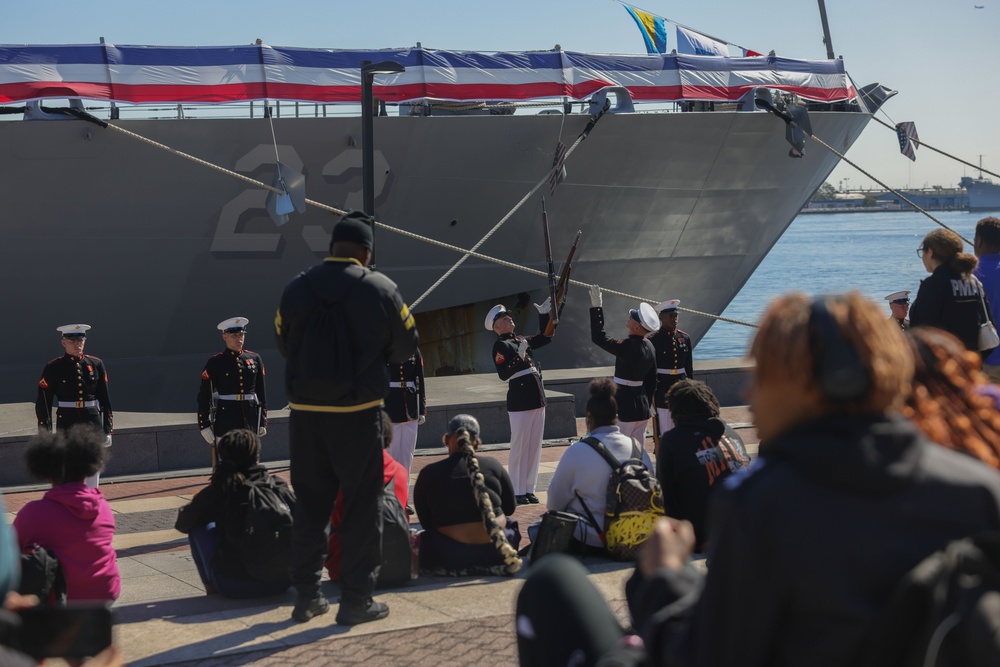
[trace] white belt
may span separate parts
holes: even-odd
[[[537,374],[536,368],[532,368],[524,369],[512,375],[508,379],[508,381],[530,374]]]
[[[91,400],[89,401],[79,401],[77,402],[57,401],[57,407],[62,408],[79,408],[98,407],[98,400]]]
[[[416,389],[416,384],[412,381],[410,382],[389,382],[389,388],[405,388]]]
[[[675,375],[673,376],[680,375],[685,375],[686,373],[685,369],[666,369],[658,368],[657,371],[658,374]]]
[[[613,377],[613,381],[617,384],[632,387],[640,387],[644,385],[644,381],[633,381],[622,379],[617,376]]]
[[[250,393],[248,394],[240,394],[220,395],[218,396],[219,400],[240,401],[257,401],[256,393]]]

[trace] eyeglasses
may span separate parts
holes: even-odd
[[[926,250],[927,249],[922,246],[916,249],[917,256],[921,258],[923,257]]]

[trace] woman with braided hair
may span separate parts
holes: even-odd
[[[516,521],[508,517],[517,507],[512,481],[498,460],[475,455],[479,444],[479,423],[473,416],[463,414],[450,419],[448,433],[442,437],[449,454],[447,459],[428,465],[420,472],[414,488],[414,503],[423,531],[420,536],[420,570],[433,575],[460,576],[483,574],[509,575],[518,571],[522,565],[516,551],[521,538]]]
[[[979,354],[968,351],[956,337],[944,331],[928,327],[919,327],[908,330],[907,338],[913,352],[915,367],[912,392],[901,410],[933,441],[948,448],[968,454],[996,469],[1000,469],[1000,417],[992,398],[982,393],[981,387],[989,381],[980,371],[981,359]]]

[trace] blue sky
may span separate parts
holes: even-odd
[[[36,3],[8,2],[0,26],[0,44],[96,43],[101,36],[116,44],[189,45],[251,44],[258,36],[271,45],[334,48],[410,47],[419,41],[427,48],[481,51],[547,49],[558,43],[566,50],[629,53],[643,52],[643,43],[634,22],[614,0],[504,0],[495,2],[444,0],[289,0],[265,2],[258,0],[173,0],[167,3],[107,0],[97,5],[66,0],[46,0]],[[878,81],[900,92],[885,108],[892,122],[915,120],[922,140],[976,163],[982,153],[984,166],[1000,174],[1000,76],[1000,0],[826,0],[834,48],[859,86]],[[800,58],[825,58],[821,24],[816,0],[702,0],[683,2],[644,0],[635,6],[758,51]],[[873,122],[848,156],[891,186],[955,185],[962,174],[974,171],[922,148],[915,164],[899,154],[894,134]],[[829,178],[835,185],[866,186],[872,182],[844,163]],[[668,28],[668,49],[676,44],[673,31]]]

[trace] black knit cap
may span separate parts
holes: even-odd
[[[331,244],[339,242],[351,242],[359,245],[369,250],[373,247],[372,219],[361,211],[354,210],[344,215],[334,226],[331,239]]]

